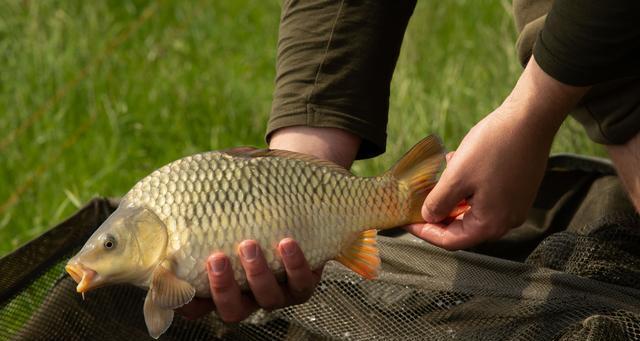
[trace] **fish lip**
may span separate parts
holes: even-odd
[[[74,264],[66,264],[65,269],[78,285],[77,284],[76,291],[79,293],[84,293],[90,290],[99,286],[100,281],[100,277],[95,271],[84,266],[78,263]]]
[[[78,269],[80,268],[72,264],[67,264],[65,267],[66,272],[71,276],[76,283],[80,283],[82,276],[82,272]]]

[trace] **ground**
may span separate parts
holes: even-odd
[[[222,1],[129,1],[56,1],[0,0],[0,173],[0,256],[65,219],[93,196],[121,196],[140,178],[169,161],[197,152],[243,145],[264,146],[263,135],[271,102],[280,1]],[[449,149],[454,149],[470,127],[499,104],[514,83],[520,71],[514,48],[516,33],[509,1],[420,0],[407,33],[392,85],[388,153],[376,159],[356,163],[353,170],[360,175],[374,175],[388,168],[414,143],[431,132],[440,135]],[[588,141],[579,125],[570,119],[563,127],[552,151],[602,155],[604,150]]]

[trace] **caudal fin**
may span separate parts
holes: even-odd
[[[406,188],[409,193],[410,212],[409,217],[409,223],[422,222],[421,208],[425,198],[436,182],[436,177],[444,165],[445,157],[445,150],[438,137],[431,135],[422,140],[413,147],[387,172],[387,176],[391,176],[397,179],[400,183],[402,188]]]

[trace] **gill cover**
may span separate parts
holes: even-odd
[[[78,284],[77,292],[85,292],[92,289],[109,284],[122,283],[129,283],[137,285],[144,285],[149,279],[154,268],[163,258],[168,240],[166,227],[156,214],[147,208],[135,207],[129,207],[122,203],[118,209],[95,231],[77,255],[68,262],[66,269]]]

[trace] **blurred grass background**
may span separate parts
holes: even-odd
[[[263,136],[271,101],[280,3],[276,0],[192,1],[54,1],[0,0],[0,205],[0,256],[62,221],[94,196],[121,196],[141,177],[168,162],[193,153],[239,145],[264,145]],[[386,169],[415,142],[429,133],[439,133],[449,149],[454,149],[470,127],[499,104],[508,93],[521,70],[515,56],[514,45],[516,37],[509,0],[420,0],[407,32],[392,87],[388,153],[378,158],[354,164],[356,174],[373,175]],[[553,151],[603,155],[603,150],[587,140],[580,126],[568,119],[555,142]]]

